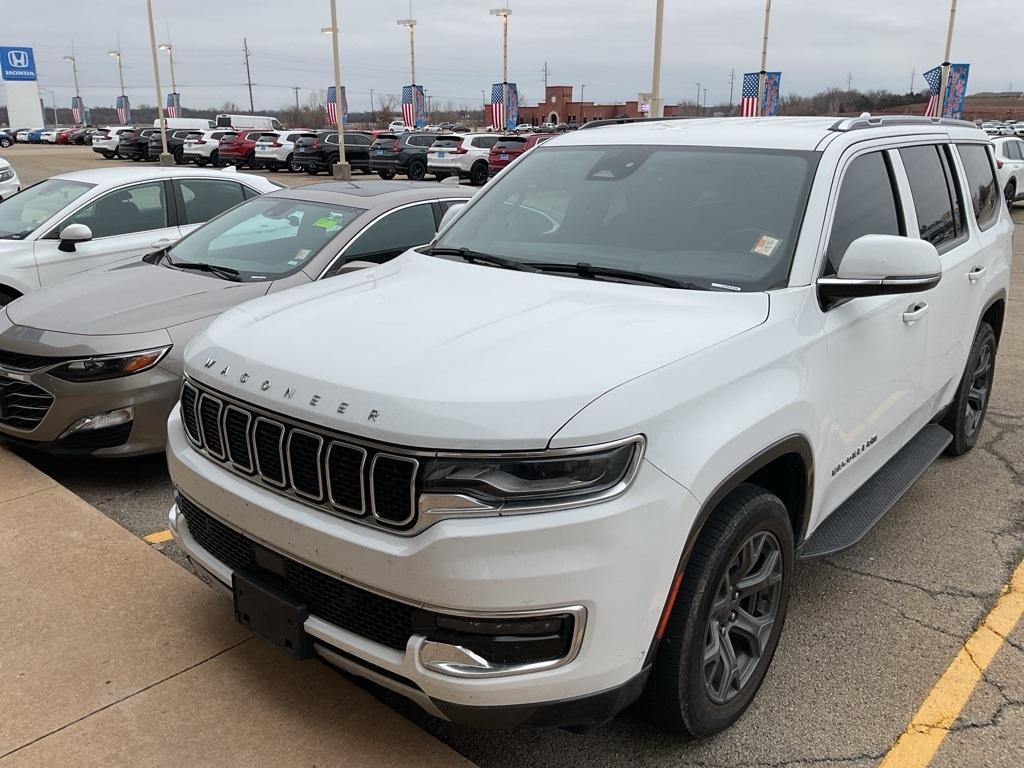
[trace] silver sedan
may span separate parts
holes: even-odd
[[[468,200],[472,190],[454,185],[375,181],[366,183],[323,183],[280,191],[248,201],[215,218],[172,247],[83,274],[26,295],[0,310],[0,439],[52,452],[86,453],[101,456],[126,456],[162,451],[166,440],[166,420],[178,396],[182,372],[182,354],[189,341],[224,311],[247,300],[383,262],[432,239],[447,207]]]

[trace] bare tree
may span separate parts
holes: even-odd
[[[396,95],[392,94],[378,94],[377,99],[378,105],[376,114],[378,122],[387,124],[393,119],[398,99]]]

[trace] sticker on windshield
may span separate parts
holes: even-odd
[[[762,235],[751,250],[751,252],[762,256],[771,257],[781,242],[781,240],[767,235]]]
[[[313,222],[313,226],[322,228],[329,231],[340,230],[343,225],[343,215],[339,213],[332,213],[319,218]]]
[[[310,249],[300,249],[294,256],[296,263],[300,261],[304,260],[308,257],[310,253]]]

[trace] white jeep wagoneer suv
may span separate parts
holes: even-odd
[[[251,302],[224,314],[188,348],[181,404],[169,421],[169,463],[177,494],[169,523],[180,546],[212,580],[232,590],[237,620],[296,657],[314,654],[404,694],[439,716],[479,726],[555,725],[585,727],[605,721],[646,692],[653,713],[675,732],[706,736],[738,719],[761,684],[781,635],[795,560],[831,554],[858,541],[939,454],[970,451],[983,425],[1007,299],[1012,225],[995,178],[991,142],[972,124],[950,121],[863,117],[647,121],[563,134],[519,159],[447,222],[434,242],[387,263]]]

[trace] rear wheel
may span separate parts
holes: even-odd
[[[256,163],[254,152],[250,152],[246,157],[243,164],[252,170],[258,170],[260,166]]]
[[[987,322],[981,322],[978,328],[956,396],[942,423],[953,435],[953,439],[945,451],[947,455],[959,456],[971,450],[976,443],[982,427],[993,384],[996,352],[996,339],[994,331]]]
[[[105,151],[101,153],[103,157],[108,160],[113,159],[114,155],[114,153],[109,151]]]
[[[426,174],[426,165],[421,161],[415,160],[410,163],[407,175],[410,180],[416,181],[423,180]]]
[[[473,165],[470,174],[470,183],[474,186],[481,186],[485,184],[488,179],[488,167],[486,162],[480,161]]]
[[[1013,207],[1017,192],[1015,179],[1010,179],[1004,191],[1005,198],[1007,206],[1012,208]]]
[[[0,139],[0,147],[5,148],[10,147],[13,143],[11,139],[5,137]]]
[[[315,166],[310,165],[310,166],[305,167],[305,171],[308,175],[315,176],[319,174],[319,169]]]
[[[388,180],[394,179],[395,175],[395,171],[390,169],[383,169],[377,171],[378,175],[381,179]]]
[[[761,684],[776,649],[784,621],[794,560],[794,540],[788,512],[778,497],[757,486],[744,483],[726,497],[710,516],[691,554],[656,657],[648,697],[653,716],[672,731],[692,737],[703,737],[719,732],[737,720],[749,706]]]
[[[303,169],[295,161],[294,154],[289,154],[285,161],[285,165],[290,172],[295,173],[299,172]]]
[[[184,157],[182,151],[178,151],[173,153],[174,162],[179,165],[185,163]]]
[[[205,158],[196,156],[195,160],[195,164],[200,168],[204,167],[208,164],[208,160]]]

